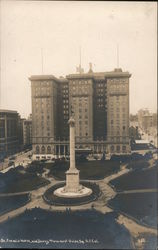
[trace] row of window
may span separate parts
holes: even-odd
[[[51,83],[48,81],[44,81],[35,83],[34,84],[35,87],[42,86],[50,86]]]
[[[63,94],[63,98],[64,98],[68,99],[68,94]]]
[[[40,131],[40,135],[38,131],[35,131],[35,136],[41,135],[39,136],[44,136],[44,135],[43,131],[42,134]],[[44,134],[47,136],[50,137],[50,133],[48,132]]]
[[[103,101],[104,103],[104,99],[102,98],[98,98],[97,101],[98,102],[102,103]]]
[[[97,94],[102,93],[104,93],[104,89],[97,89]],[[105,92],[106,92],[106,91],[105,90]]]
[[[43,103],[50,104],[50,100],[51,102],[50,98],[39,98],[41,99],[38,98],[33,99],[35,100],[35,103],[41,103],[45,104]]]
[[[82,95],[80,94],[88,95],[88,91],[84,89],[80,89],[78,90],[74,90],[73,89],[72,94],[76,95],[74,94],[79,94]]]
[[[113,96],[110,98],[114,100],[112,101],[121,101],[122,99],[122,102],[124,98],[125,99],[127,98],[124,96]]]
[[[51,152],[51,147],[49,146],[47,146],[47,148],[43,146],[41,147],[41,151],[39,146],[36,146],[36,154],[42,153],[45,154],[45,153],[50,154]]]
[[[88,119],[88,115],[84,115],[86,116],[79,115],[78,118],[79,119],[85,119],[83,118]]]
[[[121,130],[121,127],[118,125],[116,126],[115,127],[118,131],[119,133],[120,131],[120,130],[124,132],[126,131],[126,127],[124,126],[123,125]],[[114,127],[112,124],[111,128],[111,132],[113,132],[114,131]]]
[[[77,102],[79,103],[73,102],[72,106],[77,107],[78,106],[82,107],[83,105],[84,107],[88,105],[87,101],[83,102]]]
[[[124,120],[126,118],[126,114],[124,113],[123,112],[122,117],[120,113],[118,113],[116,114],[115,115],[116,118],[120,118],[121,120],[121,116]],[[114,115],[111,111],[111,115],[110,113],[111,118],[114,118]]]
[[[120,78],[122,79],[112,78],[114,79],[108,79],[108,82],[113,83],[118,83],[116,84],[123,83],[128,83],[128,79],[124,79]]]
[[[112,130],[111,135],[115,135],[120,136],[122,134],[118,129],[114,134]],[[125,131],[124,130],[123,135],[125,135]]]
[[[50,131],[50,127],[45,127],[43,123],[41,123],[41,126],[37,125],[36,126],[36,131],[38,134],[38,130],[39,128],[43,130],[46,129],[48,131]],[[48,126],[48,125],[47,124],[47,126]]]
[[[114,84],[110,86],[110,90],[115,90],[119,91],[119,89],[121,89],[125,90],[126,89],[126,85],[120,84]]]
[[[85,134],[80,132],[79,135],[81,137],[87,137],[88,135],[87,131]]]
[[[63,89],[68,89],[68,85],[63,85]]]
[[[63,102],[64,104],[69,102],[69,100],[67,99],[63,99]]]
[[[113,153],[115,151],[115,147],[113,145],[110,147],[110,151]],[[116,147],[116,151],[119,153],[121,149],[121,148],[118,144]],[[122,151],[125,152],[127,148],[125,148],[127,147],[123,145],[122,147]]]
[[[69,107],[69,105],[63,105],[64,110],[65,109],[68,109]]]
[[[116,117],[121,117],[125,118],[125,117],[129,115],[124,111],[121,112],[121,110],[116,112],[112,109],[110,109],[110,116],[111,118]]]
[[[79,84],[84,84],[91,83],[91,80],[82,80],[84,81],[79,80],[77,81],[72,81],[73,86],[74,85]]]
[[[45,146],[47,147],[43,146],[41,148],[38,146],[36,146],[36,154],[40,154],[40,153],[44,154],[48,153],[46,154],[51,154],[52,152],[51,147],[49,146]],[[121,146],[119,145],[116,146],[116,151],[118,152],[120,152],[121,148]],[[114,152],[115,150],[115,146],[113,145],[111,145],[110,150],[112,152]],[[124,144],[122,147],[122,151],[126,151],[127,149],[127,148]],[[54,153],[54,150],[53,151]]]
[[[88,90],[88,86],[80,86],[76,85],[72,87],[72,90]]]
[[[68,89],[63,89],[63,93],[68,93],[69,92]]]
[[[105,105],[103,104],[99,104],[101,103],[97,104],[97,107],[101,108],[105,107],[106,109],[107,107],[106,103]]]
[[[110,102],[110,106],[111,108],[115,107],[113,108],[117,107],[121,107],[120,108],[122,107],[125,108],[126,102],[122,101],[123,102],[115,101],[117,102],[112,101],[114,102]]]
[[[44,92],[35,92],[34,95],[37,96],[50,96],[50,92],[46,91],[42,91]]]
[[[74,103],[78,103],[79,102],[80,103],[89,101],[88,100],[88,98],[86,97],[81,97],[79,98],[74,98],[72,99]]]
[[[97,83],[97,87],[99,87],[103,88],[105,86],[106,88],[106,84],[104,83]]]
[[[85,120],[84,122],[87,126],[88,124],[88,120]],[[83,121],[79,120],[79,124],[82,125]]]

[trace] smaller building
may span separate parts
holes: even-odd
[[[133,140],[131,141],[136,140],[142,139],[141,138],[141,136],[138,129],[138,126],[134,127],[135,126],[131,126],[129,129],[129,134],[130,140]]]
[[[23,143],[24,147],[26,147],[31,146],[32,142],[32,120],[30,119],[24,119],[23,122]]]
[[[17,111],[7,110],[0,110],[0,159],[2,159],[7,156],[10,155],[11,155],[19,151],[19,145],[20,147],[19,138],[19,130],[18,132],[19,125],[19,121],[20,117]]]
[[[143,116],[142,119],[142,127],[145,133],[149,133],[148,132],[151,127],[153,127],[153,118],[152,114],[147,115],[147,114]]]

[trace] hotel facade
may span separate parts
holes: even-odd
[[[75,118],[75,130],[76,150],[81,151],[87,150],[93,154],[126,154],[130,153],[129,133],[129,79],[132,75],[128,72],[124,72],[119,68],[109,72],[93,72],[90,67],[88,74],[81,71],[75,74],[71,74],[64,77],[57,78],[52,75],[36,75],[29,78],[31,82],[32,104],[32,137],[33,159],[50,158],[56,158],[69,155],[69,128],[68,121],[71,115]]]

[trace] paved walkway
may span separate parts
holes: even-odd
[[[24,206],[16,209],[5,214],[1,216],[0,217],[0,223],[4,222],[9,219],[12,218],[16,217],[16,216],[21,214],[27,209],[31,209],[37,206],[38,204],[38,200],[33,200],[29,203],[28,203]]]
[[[124,215],[119,215],[117,222],[120,224],[122,224],[129,230],[133,237],[138,237],[140,233],[141,234],[146,233],[150,233],[156,235],[157,235],[157,229],[155,229],[148,227],[143,226],[137,223],[133,220],[129,218]]]
[[[0,217],[0,223],[3,222],[9,218],[7,217],[11,218],[16,216],[22,213],[27,209],[31,209],[37,207],[39,207],[39,202],[40,200],[44,201],[43,200],[42,196],[45,191],[50,187],[52,186],[52,183],[51,183],[46,186],[42,187],[37,190],[34,190],[26,193],[30,193],[31,197],[31,201],[22,207],[16,209],[5,214],[1,216]],[[19,195],[24,193],[26,192],[21,192],[17,193],[17,195]]]
[[[10,193],[0,193],[0,197],[6,197],[15,196],[31,193],[28,191],[24,191],[26,192],[22,192]]]
[[[154,192],[158,192],[158,189],[138,189],[134,190],[128,190],[117,192],[117,194],[124,194],[137,193],[147,193]]]
[[[8,164],[10,160],[8,159],[10,158],[5,159],[5,161],[4,162],[0,164],[0,172],[4,173],[11,169],[12,168],[14,168],[20,165],[21,165],[25,164],[24,165],[29,164],[27,163],[31,161],[28,157],[28,156],[31,152],[31,150],[27,152],[21,152],[14,155],[16,157],[15,160],[11,160],[15,163],[12,166],[8,167]]]

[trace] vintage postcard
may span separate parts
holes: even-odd
[[[0,7],[0,125],[0,248],[55,249],[157,249],[157,175],[158,166],[157,125],[157,2],[96,1],[18,1],[0,0]]]

